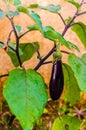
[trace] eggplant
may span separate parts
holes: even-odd
[[[64,83],[64,77],[62,67],[62,63],[61,59],[58,59],[55,64],[53,64],[51,76],[50,82],[49,86],[50,96],[52,99],[52,100],[56,100],[59,99],[59,98],[61,95],[63,91]]]

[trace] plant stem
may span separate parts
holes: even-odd
[[[16,50],[9,45],[8,46],[12,51],[16,52]],[[0,44],[3,44],[4,46],[4,42],[0,41]]]
[[[79,16],[85,14],[86,14],[86,11],[80,13],[79,12],[77,16]]]
[[[64,25],[66,26],[65,20],[64,19],[60,13],[57,14],[60,16],[60,17]]]
[[[14,122],[15,117],[16,116],[12,115],[8,124],[8,126],[12,126],[13,120]]]
[[[19,39],[23,37],[23,36],[29,32],[29,30],[26,31],[19,36]]]
[[[55,45],[48,53],[45,57],[40,60],[38,64],[34,69],[34,70],[38,70],[39,68],[48,57],[55,51]]]
[[[22,62],[20,58],[19,51],[19,37],[15,28],[14,21],[13,23],[13,18],[11,17],[12,18],[8,17],[7,17],[10,21],[12,26],[15,37],[16,41],[16,55],[18,59],[20,67],[22,67]]]
[[[10,74],[2,74],[4,75],[0,75],[0,79],[1,78],[8,76]]]

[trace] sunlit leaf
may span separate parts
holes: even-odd
[[[56,118],[56,120],[54,122],[51,130],[79,130],[81,122],[78,118],[65,115],[66,116],[59,117],[61,118]],[[74,126],[74,124],[75,124],[75,125]]]
[[[80,8],[80,4],[74,0],[65,0],[68,2],[72,4],[77,8]]]
[[[71,29],[73,30],[71,31],[74,31],[77,35],[83,44],[85,48],[86,46],[86,25],[84,24],[85,23],[79,22],[77,23],[76,23],[73,25]]]
[[[51,4],[47,6],[43,6],[36,4],[32,4],[28,7],[31,8],[38,8],[49,11],[49,12],[56,13],[61,9],[61,6],[60,5],[54,6],[56,5]]]
[[[30,31],[35,30],[39,30],[40,31],[37,25],[38,24],[33,24],[35,25],[31,25],[27,27]]]
[[[46,86],[43,79],[40,74],[35,71],[30,69],[26,71],[20,69],[16,69],[12,71],[11,71],[8,78],[7,82],[5,83],[4,90],[4,96],[12,112],[17,118],[22,126],[24,130],[31,130],[35,124],[39,119],[43,112],[45,105],[47,101],[47,97]]]
[[[42,27],[42,23],[39,15],[35,12],[22,6],[20,6],[16,9],[18,9],[18,11],[24,13],[28,15],[34,20],[38,27],[41,32],[43,31]]]
[[[77,50],[78,52],[79,50],[79,48],[74,44],[70,42],[65,40],[63,36],[58,32],[54,30],[51,26],[45,26],[43,29],[43,33],[44,37],[49,39],[53,41],[58,41],[62,44],[60,45],[65,45],[68,49],[72,49],[73,48]]]
[[[78,57],[74,54],[70,54],[68,58],[68,61],[70,66],[73,71],[79,86],[81,90],[86,92],[86,65],[82,60],[82,59]]]
[[[72,106],[76,101],[80,100],[80,89],[78,85],[77,81],[72,70],[69,65],[65,64],[63,64],[64,79],[64,84],[66,88],[65,99],[65,101],[70,103]]]
[[[13,0],[13,4],[17,6],[23,5],[22,4],[20,0],[19,0]]]

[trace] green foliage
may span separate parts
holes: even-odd
[[[43,113],[44,108],[47,102],[48,94],[47,96],[46,85],[44,81],[44,80],[40,74],[35,71],[39,69],[42,65],[47,64],[53,62],[51,61],[47,61],[47,60],[51,54],[57,57],[57,53],[60,57],[64,56],[58,52],[64,52],[68,54],[70,53],[66,51],[67,50],[62,51],[59,46],[57,51],[58,42],[61,46],[63,45],[72,51],[71,48],[75,49],[79,52],[80,52],[80,48],[73,43],[65,39],[64,36],[68,29],[71,28],[77,35],[81,41],[85,48],[86,48],[86,26],[84,23],[80,22],[75,23],[75,21],[76,17],[82,14],[85,14],[85,12],[79,12],[81,11],[81,7],[84,3],[85,2],[79,3],[74,0],[65,0],[75,6],[77,11],[76,11],[74,15],[69,17],[65,20],[62,14],[58,13],[61,9],[61,5],[55,5],[51,4],[47,6],[43,6],[36,4],[32,4],[26,7],[24,7],[21,1],[22,0],[2,0],[6,3],[7,11],[0,9],[0,18],[4,18],[6,16],[10,23],[12,28],[6,38],[2,41],[0,41],[0,48],[4,48],[4,49],[9,56],[10,56],[11,60],[15,67],[21,67],[13,70],[8,74],[0,76],[0,78],[1,78],[8,75],[8,78],[5,84],[3,94],[11,110],[13,115],[15,115],[19,121],[24,130],[30,130],[38,123],[40,118]],[[70,111],[71,111],[69,107],[66,103],[70,105],[72,105],[72,109],[74,109],[74,104],[75,106],[76,102],[80,100],[80,92],[82,91],[86,92],[86,53],[84,54],[83,54],[81,58],[80,58],[74,54],[70,54],[68,58],[69,65],[64,63],[63,62],[64,82],[65,89],[64,102],[64,108],[58,110],[62,110],[61,117],[56,119],[52,127],[52,130],[77,130],[81,129],[80,127],[81,121],[77,118],[83,116],[82,115],[78,115],[74,113],[78,117],[73,117]],[[20,42],[20,38],[21,38],[30,31],[32,31],[35,30],[40,31],[44,38],[46,38],[53,42],[56,46],[52,47],[50,51],[44,56],[42,57],[39,51],[39,46],[38,42],[28,43],[29,42],[21,43]],[[53,27],[48,25],[44,27],[42,26],[42,22],[40,16],[34,11],[30,9],[37,8],[42,9],[48,11],[52,13],[58,14],[62,21],[65,26],[61,34],[54,29]],[[28,23],[27,29],[24,33],[21,25],[15,25],[15,21],[14,19],[16,15],[17,17],[20,13],[24,13],[30,17],[34,21],[34,25],[29,25],[29,20]],[[37,56],[39,60],[39,62],[35,66],[34,70],[30,69],[26,70],[23,65],[24,62],[30,59],[31,59],[35,52],[37,52]],[[3,118],[6,123],[6,125],[8,125],[7,123],[9,123],[11,119],[11,115],[7,115]],[[14,34],[15,42],[16,43],[10,43],[12,40],[11,34]],[[15,127],[8,127],[8,129],[6,130],[17,130],[17,128]],[[3,96],[1,97],[0,98],[0,106],[2,106],[2,102]],[[65,114],[65,110],[69,110],[69,116]],[[0,94],[2,95],[2,85],[0,81],[0,86],[1,90]],[[15,10],[11,10],[10,6],[15,8]],[[51,106],[52,110],[54,107]],[[56,111],[56,116],[57,114],[57,109]],[[2,122],[0,118],[1,124]],[[81,114],[83,113],[78,113]]]
[[[86,54],[85,52],[82,56],[82,60],[86,65]]]
[[[31,5],[27,7],[32,8],[38,8],[49,11],[49,12],[56,13],[61,9],[61,6],[60,5],[54,6],[56,5],[51,4],[47,6],[41,6],[37,4],[31,4]]]
[[[80,4],[74,0],[65,0],[68,2],[72,4],[77,8],[80,8]]]
[[[35,71],[30,69],[26,71],[20,69],[16,69],[12,71],[11,71],[7,81],[4,88],[4,95],[13,114],[16,115],[16,116],[20,122],[24,130],[28,129],[32,129],[35,124],[39,119],[43,112],[44,107],[47,101],[47,100],[46,86],[43,79],[39,73],[35,72]]]
[[[22,26],[16,25],[15,27],[19,34],[23,33],[22,32]]]
[[[14,11],[10,11],[6,12],[6,16],[12,17],[13,16],[18,16],[19,14],[20,13],[16,10]]]
[[[36,51],[36,49],[40,49],[39,48],[38,42],[33,42],[35,43],[23,43],[19,44],[19,53],[22,63],[25,61],[30,59]],[[8,50],[8,54],[10,57],[12,61],[15,66],[15,67],[19,66],[19,62],[16,54],[14,50],[13,52],[13,50],[9,48]],[[15,49],[16,45],[17,44],[12,44],[12,43],[9,45]]]
[[[75,117],[64,115],[66,116],[59,117],[61,118],[56,118],[56,120],[54,122],[51,130],[79,130],[81,121],[77,118]]]
[[[39,30],[40,31],[37,25],[38,24],[33,24],[35,25],[31,25],[27,27],[30,31],[35,30]]]
[[[71,31],[74,31],[77,35],[83,44],[86,49],[86,25],[85,24],[81,22],[78,22],[74,24],[71,29],[73,30]]]
[[[68,58],[69,65],[70,65],[74,73],[74,77],[75,76],[79,86],[82,91],[86,92],[86,65],[81,58],[78,57],[74,54],[70,54]]]
[[[65,101],[71,103],[69,104],[74,105],[75,102],[76,104],[76,101],[80,100],[80,91],[77,81],[71,68],[69,68],[71,67],[66,64],[63,64],[64,79],[64,84],[66,88]]]
[[[7,13],[3,12],[4,11],[0,9],[0,18],[4,18],[6,14]]]
[[[21,1],[19,0],[13,0],[13,4],[16,6],[18,6],[22,5]]]
[[[60,45],[64,45],[69,49],[73,48],[77,50],[78,52],[79,50],[79,48],[74,44],[70,42],[65,40],[63,36],[58,32],[57,32],[50,26],[45,26],[43,29],[43,33],[45,38],[49,38],[47,39],[57,42],[58,41],[62,44]]]
[[[41,32],[42,32],[42,24],[40,18],[40,16],[36,13],[35,12],[28,9],[22,6],[20,6],[17,8],[19,12],[22,12],[28,15],[34,20],[38,27]]]

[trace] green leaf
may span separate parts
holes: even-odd
[[[7,13],[3,12],[4,11],[0,9],[0,18],[4,18],[6,14]]]
[[[27,7],[30,8],[38,8],[40,6],[37,4],[31,4]]]
[[[79,48],[74,44],[69,41],[66,42],[69,44],[69,48],[72,49],[73,48],[77,50],[79,52],[80,52]]]
[[[65,101],[70,103],[72,106],[76,101],[80,100],[80,89],[77,82],[73,72],[69,65],[65,64],[63,64],[64,79],[64,84],[66,88],[65,99]]]
[[[16,25],[15,27],[18,32],[21,33],[22,31],[22,26]]]
[[[14,16],[18,16],[19,14],[20,13],[16,10],[14,11],[10,11],[6,12],[6,16],[12,16],[10,17]]]
[[[86,54],[85,52],[82,56],[82,60],[86,65]]]
[[[0,42],[0,48],[3,48],[4,44],[5,43]]]
[[[65,0],[68,2],[72,4],[77,8],[80,8],[80,4],[74,0]]]
[[[86,92],[86,65],[82,60],[82,59],[73,54],[70,54],[68,58],[68,61],[70,66],[73,71],[79,86],[82,91]]]
[[[43,79],[41,75],[35,71],[30,69],[26,71],[20,69],[16,69],[12,71],[11,71],[9,75],[8,79],[4,87],[4,96],[12,112],[17,118],[22,126],[24,130],[31,130],[35,124],[39,119],[43,112],[45,105],[47,101],[47,97],[46,86]]]
[[[27,27],[30,31],[35,30],[39,30],[40,31],[37,25],[38,24],[33,24],[35,25],[31,25]]]
[[[60,118],[61,119],[57,118],[56,119],[54,122],[51,130],[79,130],[81,122],[78,118],[65,115],[65,116],[60,117]]]
[[[79,22],[77,23],[76,23],[73,25],[71,29],[73,30],[71,31],[74,31],[77,35],[83,44],[85,48],[86,46],[86,25],[84,24],[85,23]]]
[[[43,31],[44,37],[56,42],[59,40],[59,42],[63,45],[64,45],[68,48],[70,49],[70,46],[69,41],[68,43],[60,33],[55,31],[51,26],[45,26],[43,29]]]
[[[47,6],[43,6],[36,4],[32,4],[28,7],[31,8],[38,8],[49,11],[49,12],[56,13],[61,9],[61,6],[60,5],[54,6],[56,5],[51,4]]]
[[[38,27],[41,33],[43,31],[42,27],[42,23],[39,15],[33,11],[22,6],[20,6],[17,8],[19,12],[22,12],[28,15],[34,20]]]
[[[59,42],[63,45],[64,45],[69,49],[73,48],[77,50],[78,51],[80,51],[78,47],[74,44],[68,41],[66,41],[62,35],[54,30],[51,26],[45,26],[43,29],[44,33],[44,37],[49,39],[53,41],[58,41],[59,39]]]
[[[18,6],[22,5],[21,1],[19,0],[13,0],[13,4],[16,6]]]
[[[23,43],[19,44],[19,52],[20,58],[23,64],[23,62],[30,59],[36,51],[35,47],[34,46],[35,43],[35,45],[39,50],[39,47],[38,42],[34,42],[34,43]],[[16,54],[13,50],[9,48],[8,50],[8,54],[10,57],[12,61],[15,66],[15,67],[19,66],[19,62],[17,58]],[[16,45],[11,43],[12,44],[9,44],[11,47],[15,49]]]

